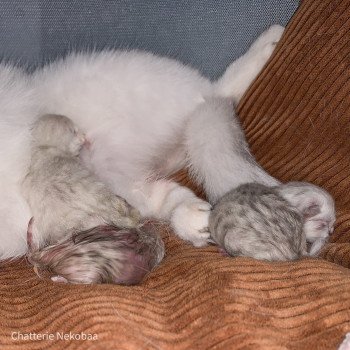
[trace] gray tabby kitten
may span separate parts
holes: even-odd
[[[28,245],[29,249],[28,260],[34,265],[34,269],[39,276],[43,274],[54,274],[51,279],[56,282],[89,284],[94,283],[112,283],[130,285],[139,283],[160,261],[165,253],[163,243],[159,236],[155,234],[153,228],[148,222],[139,227],[126,229],[122,229],[112,225],[98,226],[86,231],[79,232],[56,244],[37,250],[33,248],[31,240],[31,228],[29,224],[28,233]]]
[[[213,240],[229,254],[235,256],[246,256],[263,260],[276,261],[295,260],[306,254],[306,239],[303,230],[303,219],[298,209],[281,196],[275,188],[255,183],[248,183],[240,186],[224,195],[213,208],[209,218],[209,229]]]
[[[101,281],[139,281],[144,275],[131,268],[125,267],[129,264],[137,266],[143,271],[147,271],[164,257],[164,247],[159,238],[154,237],[148,240],[143,239],[148,235],[156,234],[142,231],[139,212],[128,204],[125,200],[111,192],[106,185],[99,181],[95,177],[79,160],[79,152],[87,141],[69,118],[58,115],[45,115],[35,122],[32,129],[31,159],[29,169],[22,185],[23,194],[30,207],[33,217],[28,226],[29,259],[41,265],[50,265],[52,272],[70,271],[63,278],[69,281],[85,283],[97,283]],[[97,268],[101,259],[105,261],[112,256],[110,264],[113,264],[114,276],[110,278],[111,272],[96,273],[92,278],[86,278],[85,273],[90,268],[105,270],[107,263]],[[61,266],[66,256],[71,256],[64,263],[66,268],[55,271],[55,266]],[[58,260],[54,264],[51,260]]]

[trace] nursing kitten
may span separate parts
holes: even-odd
[[[142,277],[164,257],[164,247],[154,233],[146,239],[150,233],[144,232],[141,226],[139,212],[128,204],[125,200],[115,195],[84,166],[78,157],[80,150],[86,141],[84,136],[67,117],[56,115],[46,115],[39,118],[34,124],[32,130],[32,154],[28,171],[22,185],[23,194],[28,203],[33,216],[28,227],[29,260],[40,266],[45,266],[55,273],[60,275],[69,281],[87,283],[99,282],[132,283],[139,282]]]
[[[89,230],[76,233],[60,242],[40,249],[33,247],[31,236],[31,224],[28,229],[28,241],[29,251],[27,255],[28,261],[34,265],[34,269],[39,276],[49,274],[54,282],[93,284],[100,283],[112,283],[130,285],[139,283],[162,259],[164,255],[164,246],[162,240],[155,232],[152,226],[146,222],[141,227],[122,229],[112,225],[107,225],[95,227]]]
[[[39,248],[54,243],[75,233],[89,229],[93,227],[105,224],[112,224],[116,226],[126,228],[137,227],[140,220],[139,212],[128,204],[125,200],[112,193],[105,184],[97,180],[93,174],[83,165],[78,157],[81,149],[85,142],[85,136],[80,133],[71,120],[64,116],[58,115],[46,115],[41,117],[33,124],[32,132],[31,158],[29,168],[22,184],[22,192],[29,205],[34,221],[32,231],[34,244]]]
[[[249,183],[240,186],[223,196],[214,207],[209,218],[209,227],[212,239],[228,253],[233,256],[244,256],[271,261],[278,261],[295,260],[306,254],[306,240],[303,231],[303,219],[298,210],[280,195],[276,189],[255,183]]]
[[[304,182],[290,182],[277,186],[269,187],[255,183],[244,184],[224,195],[215,206],[209,218],[209,226],[212,239],[232,255],[244,255],[259,259],[272,260],[290,260],[306,255],[314,256],[318,254],[334,229],[335,215],[334,201],[328,192],[317,186]],[[312,244],[308,254],[306,251],[305,240]]]
[[[209,237],[208,222],[211,206],[228,191],[246,182],[256,182],[271,186],[279,185],[279,181],[267,174],[256,162],[250,152],[238,120],[234,113],[234,107],[268,60],[283,32],[283,28],[275,25],[263,33],[244,55],[230,65],[218,81],[212,82],[200,75],[197,71],[174,60],[139,51],[105,51],[98,53],[73,53],[38,70],[29,76],[16,69],[0,65],[0,161],[4,169],[1,173],[0,196],[6,200],[0,206],[0,259],[25,254],[27,245],[25,235],[27,224],[32,215],[20,193],[19,182],[23,179],[29,158],[30,126],[40,114],[54,113],[69,116],[87,136],[91,143],[90,152],[82,152],[83,163],[117,194],[124,198],[145,216],[169,221],[176,234],[196,246],[206,245]],[[199,198],[191,191],[166,178],[186,165],[190,170],[195,180],[204,187],[210,203]]]

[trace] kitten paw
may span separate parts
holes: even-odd
[[[312,243],[309,253],[309,256],[313,256],[314,257],[318,256],[321,251],[326,243],[327,243],[328,239],[325,239],[321,238],[319,239],[318,239]]]
[[[304,224],[304,231],[307,241],[312,243],[320,239],[327,240],[334,229],[333,226],[333,221],[336,220],[332,218],[332,213],[328,214],[326,210],[324,210],[325,214],[321,213],[316,216],[320,216],[324,215],[324,218],[306,218]]]
[[[183,239],[191,242],[195,247],[199,247],[207,245],[210,235],[208,225],[211,208],[210,204],[198,198],[197,198],[190,201],[186,201],[177,206],[173,212],[171,219],[171,223],[176,233],[179,237]]]

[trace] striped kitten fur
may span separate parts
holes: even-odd
[[[303,217],[296,207],[290,204],[275,188],[255,183],[249,183],[240,186],[224,195],[214,207],[209,218],[209,228],[212,239],[230,255],[235,256],[247,256],[257,259],[273,261],[295,260],[306,254],[306,239],[303,230]]]
[[[31,159],[28,171],[22,185],[23,194],[29,205],[33,218],[29,221],[27,237],[29,247],[28,258],[37,266],[46,267],[54,273],[61,274],[62,279],[74,283],[96,283],[109,282],[130,284],[140,282],[147,271],[161,260],[164,255],[164,246],[154,232],[143,231],[139,212],[120,197],[114,194],[106,185],[101,182],[83,165],[78,157],[81,149],[87,142],[84,136],[68,117],[57,115],[44,115],[35,122],[32,129]]]

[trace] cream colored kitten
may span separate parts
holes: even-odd
[[[78,157],[80,150],[85,142],[84,134],[80,133],[71,120],[66,117],[58,115],[45,115],[37,120],[34,124],[32,130],[31,158],[29,168],[22,185],[23,194],[29,205],[34,221],[32,232],[32,241],[37,248],[56,243],[61,240],[68,238],[74,234],[101,225],[111,224],[123,228],[137,227],[140,223],[140,216],[138,211],[130,206],[125,200],[112,193],[105,184],[97,180],[93,174],[83,165]]]

